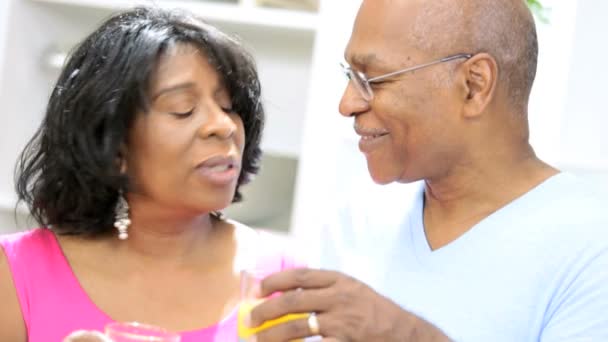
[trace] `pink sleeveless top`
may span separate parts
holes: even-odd
[[[72,332],[80,329],[103,331],[105,325],[113,321],[92,302],[80,285],[65,257],[55,236],[50,230],[43,228],[4,236],[0,236],[0,244],[6,254],[20,304],[27,332],[29,342],[39,342],[60,341]],[[181,332],[182,342],[226,342],[237,341],[237,313],[236,310],[215,325],[198,330]],[[274,272],[299,266],[295,260],[279,252],[271,252],[254,261],[261,272],[270,274]],[[271,246],[272,237],[260,234],[261,246],[261,250],[278,250]]]

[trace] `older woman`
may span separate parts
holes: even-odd
[[[112,321],[139,321],[181,332],[182,341],[236,341],[236,306],[239,298],[239,270],[253,267],[270,273],[294,266],[293,260],[271,246],[268,238],[238,223],[223,218],[220,211],[241,198],[239,190],[257,171],[260,154],[259,146],[264,116],[257,73],[252,59],[235,40],[191,15],[157,9],[139,8],[112,16],[73,51],[51,95],[43,123],[22,154],[17,171],[17,188],[20,199],[28,203],[33,216],[44,227],[0,238],[0,341],[60,341],[72,331],[83,329],[101,330]]]

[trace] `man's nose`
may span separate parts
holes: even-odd
[[[350,117],[359,113],[369,110],[369,102],[364,99],[362,95],[352,83],[350,80],[345,89],[340,101],[339,106],[339,111],[342,115],[346,117]]]

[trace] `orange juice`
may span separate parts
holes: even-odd
[[[308,314],[290,314],[280,317],[276,319],[264,322],[262,325],[253,328],[247,327],[244,323],[245,318],[249,315],[253,308],[263,300],[259,300],[255,301],[245,301],[241,302],[238,312],[238,334],[240,341],[246,341],[248,338],[257,333],[264,330],[277,325],[294,320],[300,319],[304,319],[308,318]]]

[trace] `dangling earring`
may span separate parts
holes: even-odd
[[[218,220],[223,220],[225,219],[225,215],[220,211],[214,211],[210,213],[210,215]]]
[[[115,209],[115,219],[114,226],[118,231],[118,235],[119,239],[124,240],[128,239],[128,235],[127,231],[131,221],[129,218],[129,206],[123,194],[122,189],[119,192],[117,203]]]

